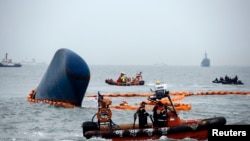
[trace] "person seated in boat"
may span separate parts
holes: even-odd
[[[154,118],[153,126],[156,127],[162,127],[166,126],[167,114],[167,109],[165,105],[160,101],[158,101],[154,107],[153,110],[153,120]]]
[[[140,107],[139,107],[134,115],[134,116],[136,120],[137,115],[139,118],[139,128],[147,128],[148,126],[147,118],[149,115],[145,109],[146,102],[145,104],[144,100],[142,103],[141,101]]]
[[[122,71],[116,82],[118,83],[122,83],[122,79],[126,74],[123,72]]]

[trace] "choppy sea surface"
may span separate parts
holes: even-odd
[[[82,122],[91,120],[92,116],[96,113],[96,109],[90,107],[96,104],[94,99],[85,97],[81,108],[67,108],[57,107],[42,103],[28,103],[27,97],[31,90],[38,86],[48,66],[44,64],[38,64],[36,65],[24,65],[20,68],[0,68],[0,141],[82,141],[86,140],[82,134]],[[89,85],[86,91],[86,95],[95,94],[99,91],[104,94],[107,93],[149,93],[155,82],[159,80],[163,83],[167,83],[169,91],[187,91],[192,92],[215,91],[250,91],[250,67],[238,67],[220,66],[205,68],[197,66],[169,66],[165,65],[139,66],[108,66],[95,65],[89,66],[91,74]],[[178,111],[179,116],[184,119],[198,119],[219,116],[224,116],[227,120],[227,124],[234,124],[241,125],[250,124],[250,95],[228,94],[224,95],[197,95],[189,96],[178,102],[193,105],[190,111]],[[105,83],[105,79],[109,78],[116,79],[121,71],[126,73],[129,76],[134,76],[137,72],[142,71],[145,82],[145,86],[111,86]],[[113,114],[112,118],[115,123],[132,123],[134,111],[128,110],[113,110]],[[230,85],[216,84],[211,82],[217,77],[223,77],[227,75],[233,78],[236,74],[245,85]],[[122,97],[110,98],[115,106],[123,100],[127,100],[131,105],[137,104],[147,98],[143,97],[130,98]],[[96,138],[91,140],[106,140],[104,139]],[[160,138],[160,140],[171,140],[166,138]],[[185,140],[192,140],[190,139],[182,139]]]

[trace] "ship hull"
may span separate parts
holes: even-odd
[[[48,68],[36,90],[36,92],[33,99],[42,100],[60,101],[69,103],[75,106],[81,106],[85,93],[89,83],[90,77],[90,71],[88,66],[86,62],[78,55],[72,51],[68,49],[59,49],[55,54]]]
[[[0,63],[0,67],[21,67],[23,65],[20,64],[16,64],[18,63],[14,64],[6,64]]]

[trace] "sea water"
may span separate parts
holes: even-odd
[[[80,141],[87,140],[83,137],[81,125],[85,121],[91,121],[93,115],[97,112],[95,108],[89,108],[97,106],[94,98],[85,97],[80,108],[64,108],[42,103],[31,103],[27,101],[27,97],[31,90],[36,88],[39,84],[48,66],[44,64],[39,64],[35,65],[24,65],[20,68],[0,68],[0,141]],[[156,81],[160,81],[166,83],[170,92],[186,91],[191,92],[220,91],[250,91],[250,67],[240,67],[216,66],[207,68],[196,66],[169,66],[165,65],[133,66],[123,66],[89,65],[91,75],[89,85],[86,91],[86,95],[95,94],[99,91],[103,94],[108,93],[151,93],[149,88],[152,88]],[[199,119],[220,116],[224,116],[227,120],[227,124],[250,124],[250,95],[228,94],[226,95],[198,95],[188,96],[177,102],[192,105],[191,110],[185,111],[178,111],[179,116],[184,119]],[[121,72],[125,72],[128,76],[132,77],[141,71],[146,84],[142,86],[112,86],[105,83],[105,79],[114,79],[115,81]],[[133,113],[136,111],[128,110],[113,110],[112,120],[117,124],[133,123]],[[215,78],[223,77],[226,75],[233,78],[236,74],[245,85],[226,85],[211,83]],[[112,105],[118,105],[122,100],[126,100],[130,105],[136,105],[142,101],[146,101],[147,97],[111,97]],[[162,136],[159,140],[172,140]],[[97,140],[96,138],[89,140]],[[99,138],[98,140],[106,140]],[[190,139],[182,139],[185,140],[192,140]]]

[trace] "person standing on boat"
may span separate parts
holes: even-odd
[[[127,81],[127,75],[125,74],[123,74],[121,78],[122,83],[126,83]]]
[[[138,72],[136,75],[135,79],[135,83],[138,84],[139,84],[139,83],[142,79],[142,72]]]
[[[153,125],[155,127],[161,127],[166,126],[167,114],[167,109],[165,105],[160,101],[158,101],[153,109],[153,116],[154,120]]]
[[[121,72],[121,73],[117,80],[117,83],[122,83],[122,79],[125,75],[125,73]]]
[[[147,128],[148,127],[147,118],[149,115],[146,111],[145,108],[146,103],[144,102],[143,101],[140,105],[140,106],[134,115],[134,116],[136,120],[137,114],[139,118],[139,128]]]

